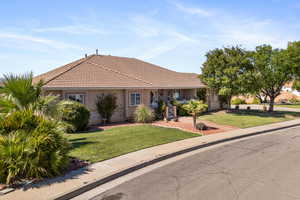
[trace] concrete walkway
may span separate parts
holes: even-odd
[[[215,134],[199,137],[183,140],[167,144],[161,145],[131,153],[108,160],[90,165],[87,169],[81,169],[70,173],[65,176],[46,181],[29,188],[25,191],[23,190],[17,190],[15,191],[0,197],[1,200],[15,200],[20,199],[25,200],[40,199],[38,200],[48,199],[52,199],[61,195],[79,188],[93,182],[142,163],[182,150],[217,141],[241,136],[261,132],[288,127],[300,125],[300,119],[299,119],[289,121],[273,124],[251,128],[234,130],[223,133]]]

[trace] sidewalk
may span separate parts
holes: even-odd
[[[108,160],[90,165],[87,169],[82,169],[72,172],[65,176],[49,180],[34,186],[33,188],[29,188],[25,191],[21,190],[17,190],[6,195],[0,197],[1,200],[28,200],[37,199],[41,200],[46,199],[52,199],[61,195],[79,188],[94,182],[97,180],[107,177],[121,171],[157,158],[182,150],[213,142],[215,143],[219,141],[238,137],[242,137],[249,134],[257,134],[277,129],[300,125],[300,119],[299,119],[273,124],[245,129],[240,129],[217,134],[215,134],[199,137],[183,140],[167,144],[157,146],[134,152]]]

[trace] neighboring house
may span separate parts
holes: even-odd
[[[300,101],[300,92],[296,90],[292,89],[293,83],[291,82],[286,84],[282,87],[282,89],[280,95],[276,97],[275,102],[276,103],[286,103],[296,99],[296,100]],[[251,104],[253,102],[254,98],[253,96],[249,95],[247,96],[238,96],[238,97],[239,98],[244,99],[247,103]],[[233,98],[237,98],[237,97],[235,97]]]
[[[112,56],[96,55],[91,55],[35,77],[34,82],[42,80],[46,83],[43,88],[46,93],[51,93],[62,97],[60,98],[74,100],[83,103],[91,110],[91,124],[99,123],[101,119],[96,109],[95,102],[98,95],[111,93],[117,97],[117,101],[118,107],[112,117],[112,121],[123,121],[132,118],[136,108],[140,103],[154,107],[160,99],[166,101],[175,99],[183,101],[193,99],[196,95],[197,89],[206,87],[200,80],[197,74],[191,73],[181,73],[169,70],[134,58],[129,58]],[[207,96],[207,102],[211,110],[219,108],[218,98],[216,94],[212,94]]]

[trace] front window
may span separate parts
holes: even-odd
[[[131,93],[130,96],[130,105],[134,106],[142,104],[141,103],[141,95],[138,93]]]
[[[72,101],[76,101],[83,104],[85,103],[85,95],[83,94],[67,94],[67,99]]]

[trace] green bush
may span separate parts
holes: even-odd
[[[174,100],[173,105],[176,106],[177,110],[177,115],[180,116],[190,116],[186,110],[185,108],[184,110],[184,104],[177,102],[179,101],[175,101]]]
[[[135,121],[139,123],[151,123],[154,119],[154,114],[152,110],[147,106],[143,105],[139,105],[136,110],[134,114],[135,117]]]
[[[69,142],[63,137],[64,131],[64,126],[58,121],[48,119],[42,115],[36,115],[34,111],[29,109],[27,110],[22,110],[14,112],[6,119],[0,121],[1,132],[0,133],[0,183],[10,184],[25,179],[39,179],[45,177],[52,177],[60,174],[65,170],[68,165],[68,160]],[[13,120],[17,121],[18,119],[19,124],[13,122]],[[23,115],[23,119],[19,117]]]
[[[158,104],[154,111],[155,113],[155,118],[158,120],[160,120],[164,118],[164,113],[166,109],[166,104],[161,100],[157,102],[159,103]]]
[[[293,98],[289,100],[290,103],[295,104],[300,103],[300,102],[297,98],[293,97]]]
[[[252,104],[260,104],[261,103],[259,99],[258,98],[254,98],[252,102]]]
[[[232,100],[231,103],[233,105],[247,104],[246,103],[246,101],[244,99],[238,98],[236,98]]]
[[[96,104],[97,110],[101,117],[104,119],[109,123],[114,112],[117,107],[117,97],[111,94],[105,95],[104,94],[102,95],[97,97]]]
[[[73,127],[71,130],[69,127],[68,132],[73,132],[86,130],[87,126],[89,122],[90,115],[90,111],[86,108],[86,106],[78,102],[72,101],[63,101],[59,103],[58,110],[59,111],[61,120],[72,125]]]

